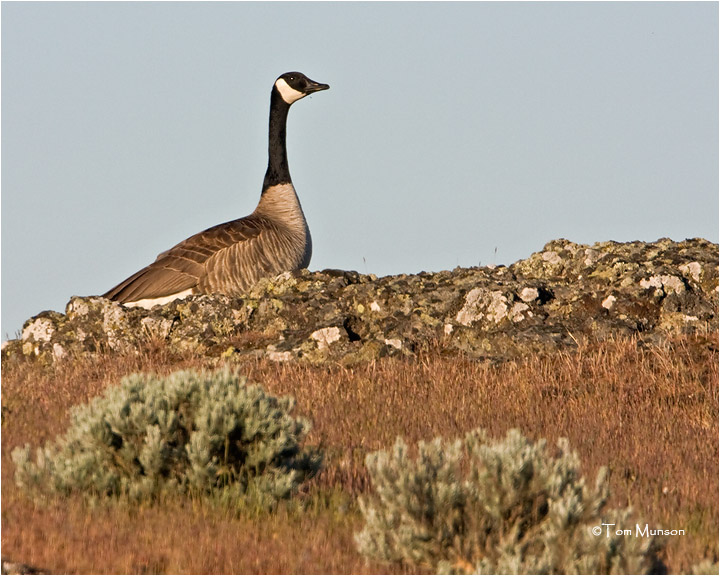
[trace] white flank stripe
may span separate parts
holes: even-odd
[[[184,298],[192,294],[192,289],[189,289],[169,296],[150,299],[142,299],[137,301],[122,303],[123,306],[130,307],[141,307],[146,309],[150,309],[157,305],[162,305],[170,302],[176,299]]]

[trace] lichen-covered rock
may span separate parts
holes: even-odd
[[[642,333],[644,337],[663,338],[669,334],[718,331],[718,245],[699,238],[680,242],[663,239],[656,242],[602,242],[589,246],[558,239],[547,244],[542,251],[512,265],[382,277],[335,270],[286,274],[259,282],[246,296],[237,298],[217,295],[193,296],[151,309],[131,308],[97,297],[71,299],[64,314],[46,311],[25,322],[21,340],[11,341],[3,348],[3,362],[22,356],[50,364],[84,354],[129,353],[148,341],[165,342],[170,349],[220,357],[238,355],[264,356],[276,361],[336,362],[351,364],[390,355],[412,355],[432,343],[479,358],[507,359],[575,345],[580,336],[599,338]]]

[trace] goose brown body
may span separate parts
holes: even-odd
[[[215,293],[237,295],[245,292],[261,278],[307,267],[312,253],[312,241],[307,223],[289,174],[285,141],[285,130],[287,113],[291,104],[306,95],[315,91],[327,89],[328,85],[316,83],[299,73],[287,73],[278,78],[271,94],[269,149],[269,160],[261,197],[257,207],[249,216],[214,226],[192,236],[159,255],[156,261],[134,274],[106,293],[104,297],[121,302],[127,305],[149,307],[192,294]]]

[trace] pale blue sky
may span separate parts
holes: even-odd
[[[63,310],[70,296],[100,294],[155,259],[157,254],[197,231],[251,213],[258,199],[266,165],[269,92],[276,76],[297,69],[332,88],[293,105],[287,127],[290,168],[314,239],[311,269],[340,268],[381,275],[510,262],[528,256],[552,239],[564,237],[580,243],[696,237],[718,241],[718,6],[716,2],[634,3],[2,3],[2,336],[14,337],[26,319],[45,309]]]

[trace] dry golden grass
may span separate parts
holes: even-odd
[[[186,500],[132,510],[120,505],[91,510],[75,498],[55,502],[47,507],[32,505],[14,486],[10,450],[19,443],[41,444],[63,430],[68,422],[67,407],[90,399],[128,373],[139,370],[166,373],[180,368],[217,366],[217,361],[190,356],[170,357],[161,344],[136,356],[105,358],[44,369],[28,364],[8,366],[3,373],[2,480],[2,555],[60,573],[352,573],[403,572],[403,567],[368,563],[356,552],[352,535],[363,523],[354,498],[369,487],[362,459],[370,451],[390,446],[400,434],[410,443],[436,436],[454,437],[481,426],[497,437],[515,426],[531,439],[567,437],[581,458],[585,475],[593,479],[600,465],[611,468],[612,506],[631,505],[651,527],[686,529],[686,536],[669,537],[665,560],[671,572],[684,573],[705,556],[718,557],[718,349],[716,336],[678,339],[659,347],[630,340],[581,344],[577,351],[501,364],[475,361],[430,350],[414,361],[387,359],[356,368],[303,366],[252,360],[236,364],[241,371],[276,395],[292,394],[298,401],[296,412],[310,417],[315,424],[308,441],[325,447],[325,470],[302,490],[301,506],[293,502],[272,514],[231,514],[211,504]]]

